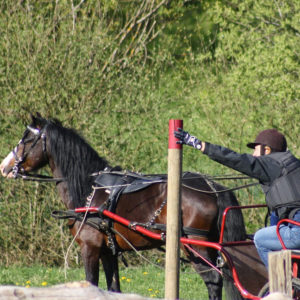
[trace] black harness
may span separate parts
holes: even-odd
[[[94,189],[104,189],[109,195],[108,199],[100,206],[99,213],[77,213],[73,210],[63,211],[53,211],[52,216],[59,219],[74,219],[74,223],[68,227],[74,226],[75,221],[83,221],[88,225],[104,233],[108,236],[109,246],[115,255],[118,251],[118,246],[115,240],[114,222],[109,218],[102,215],[100,211],[107,210],[114,213],[121,195],[131,193],[137,192],[156,183],[167,182],[167,175],[162,175],[158,176],[152,175],[148,176],[130,172],[113,171],[109,170],[98,173],[95,179],[95,184]],[[158,230],[166,233],[166,224],[155,223],[156,216],[159,216],[163,208],[167,204],[166,198],[154,213],[152,218],[147,223],[131,222],[128,228],[133,228],[138,225],[151,230]],[[181,231],[182,236],[192,235],[196,236],[207,237],[209,233],[208,230],[182,226]],[[191,180],[191,187],[196,188],[195,182],[197,178],[203,180],[203,176],[199,174],[186,172],[188,173],[184,173],[183,178],[189,179],[185,184],[187,187],[187,182]]]

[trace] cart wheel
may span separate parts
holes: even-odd
[[[292,278],[292,288],[293,292],[292,295],[292,299],[299,300],[300,300],[300,279],[298,278]],[[262,297],[260,298],[267,296],[269,293],[269,283],[266,283],[259,292],[258,297]]]

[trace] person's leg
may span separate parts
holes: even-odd
[[[273,251],[281,250],[282,248],[276,232],[276,226],[270,226],[261,229],[256,232],[254,236],[254,242],[258,252],[264,264],[268,267],[268,252]],[[283,241],[285,245],[288,249],[295,249],[300,248],[300,227],[294,227],[290,228],[290,226],[282,225],[279,231]]]
[[[254,242],[259,255],[266,267],[268,267],[268,253],[274,249],[274,248],[278,247],[278,249],[281,249],[281,246],[276,234],[276,226],[271,226],[260,229],[256,232],[254,236]]]

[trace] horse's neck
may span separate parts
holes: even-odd
[[[70,199],[68,189],[67,182],[63,181],[57,184],[57,189],[60,196],[63,202],[66,207],[66,208],[70,209],[74,209],[75,207],[73,203]]]
[[[57,189],[60,196],[65,206],[69,209],[73,209],[75,208],[69,196],[68,187],[67,181],[63,180],[57,183]],[[49,164],[54,178],[63,178],[62,174],[60,170],[51,160]]]

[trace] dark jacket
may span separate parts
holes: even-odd
[[[289,151],[283,152],[277,152],[266,155],[255,157],[249,154],[240,154],[224,147],[208,143],[206,143],[204,153],[214,160],[222,164],[247,175],[253,178],[258,179],[266,196],[267,203],[271,211],[276,211],[280,218],[288,217],[289,212],[296,208],[300,208],[300,161],[292,155]],[[286,176],[290,169],[294,172],[291,176]],[[279,199],[279,193],[274,192],[275,190],[281,191],[281,198]],[[293,169],[288,167],[293,165]]]

